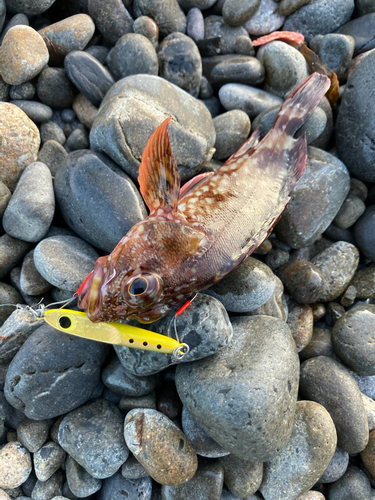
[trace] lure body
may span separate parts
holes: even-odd
[[[290,94],[278,114],[271,130],[263,139],[258,128],[239,150],[216,172],[199,176],[180,189],[180,178],[171,150],[168,131],[169,119],[165,120],[152,135],[144,151],[138,178],[142,195],[150,211],[149,217],[132,228],[109,256],[98,258],[92,274],[80,290],[79,305],[92,321],[113,321],[134,318],[141,322],[153,322],[165,315],[175,305],[217,282],[237,266],[257,248],[272,230],[289,200],[289,194],[304,171],[307,154],[306,140],[304,134],[296,140],[292,136],[310,117],[330,85],[328,78],[314,73]]]
[[[173,354],[177,357],[183,357],[178,355],[180,350],[182,354],[186,354],[187,346],[169,337],[155,333],[129,325],[117,322],[110,323],[104,322],[92,323],[84,312],[64,309],[53,309],[44,311],[43,319],[51,326],[63,332],[88,339],[106,343],[159,352]]]

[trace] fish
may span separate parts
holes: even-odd
[[[190,299],[196,292],[206,289],[216,283],[244,261],[270,234],[290,199],[289,195],[306,168],[307,148],[305,133],[295,140],[294,134],[310,117],[329,87],[330,81],[326,76],[314,73],[295,89],[284,102],[270,131],[262,138],[261,129],[257,128],[246,142],[216,171],[198,175],[182,187],[178,170],[169,139],[168,127],[174,124],[169,116],[152,134],[143,153],[138,179],[141,193],[150,213],[146,219],[134,225],[109,255],[101,257],[96,261],[94,269],[79,289],[78,304],[92,322],[126,322],[134,319],[141,323],[151,323],[157,321],[182,302]]]

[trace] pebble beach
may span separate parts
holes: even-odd
[[[0,0],[0,500],[375,500],[375,0]],[[275,32],[301,33],[307,47],[317,55],[326,71],[337,75],[336,99],[325,96],[296,137],[307,134],[307,168],[290,195],[290,202],[270,235],[249,258],[217,284],[199,294],[184,312],[175,318],[178,306],[157,322],[135,326],[174,338],[174,320],[180,341],[191,348],[181,361],[168,354],[97,342],[58,331],[33,314],[40,306],[70,299],[94,267],[97,258],[109,254],[127,232],[149,215],[137,181],[143,151],[154,129],[170,116],[169,134],[182,185],[201,173],[217,171],[259,126],[265,136],[287,96],[313,72],[301,47],[279,37],[267,44],[260,39]]]

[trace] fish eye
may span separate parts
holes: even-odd
[[[147,290],[149,286],[148,283],[147,279],[144,277],[139,277],[134,279],[131,283],[128,288],[128,293],[132,296],[138,296],[144,294]]]

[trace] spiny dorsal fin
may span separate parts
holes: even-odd
[[[160,125],[159,125],[149,139],[146,147],[143,153],[142,162],[140,166],[138,179],[142,196],[151,213],[160,207],[166,208],[170,208],[173,214],[177,213],[178,198],[180,187],[180,178],[176,162],[172,153],[168,130],[168,125],[172,118],[168,118]]]

